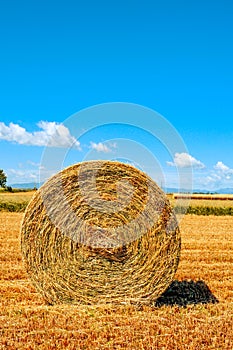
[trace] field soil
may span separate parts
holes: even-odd
[[[52,306],[46,305],[41,297],[36,291],[27,275],[22,262],[20,248],[20,223],[23,217],[23,213],[0,212],[0,349],[82,349],[93,350],[97,349],[174,350],[209,350],[233,350],[232,326],[233,322],[233,216],[205,216],[185,215],[180,222],[182,241],[181,261],[175,277],[176,281],[175,288],[162,298],[160,305],[147,306],[107,305],[81,306],[60,305]],[[209,301],[219,301],[214,303]]]

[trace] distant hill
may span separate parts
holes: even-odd
[[[224,189],[220,189],[216,191],[216,193],[223,194],[233,194],[233,188],[222,188]]]
[[[164,192],[169,193],[203,193],[207,194],[209,193],[228,194],[233,194],[233,188],[224,188],[216,190],[210,190],[196,189],[190,190],[186,189],[168,188],[163,188]],[[28,189],[33,189],[34,187],[38,188],[44,183],[37,183],[34,182],[30,183],[20,183],[10,184],[9,186],[13,187],[11,188]]]
[[[13,187],[11,188],[26,189],[32,189],[36,187],[37,188],[38,188],[44,183],[38,183],[32,182],[34,183],[19,183],[11,184],[7,185]]]
[[[175,188],[164,188],[166,189],[162,189],[167,193],[200,193],[204,193],[206,194],[211,193],[228,194],[233,194],[233,188],[221,188],[217,190],[202,190],[198,189],[188,190],[183,188],[179,189]]]
[[[211,193],[222,194],[233,194],[233,188],[224,188],[215,190],[211,190],[195,189],[190,190],[186,189],[168,188],[163,188],[164,192],[169,193],[202,193],[207,194]]]

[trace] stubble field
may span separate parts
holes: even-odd
[[[232,324],[233,318],[233,216],[204,216],[188,215],[184,216],[180,223],[182,239],[182,250],[180,263],[175,278],[180,284],[182,290],[182,280],[191,280],[189,293],[196,304],[189,304],[185,307],[180,307],[176,304],[146,307],[104,305],[88,306],[72,306],[66,305],[50,306],[46,305],[29,280],[22,264],[20,249],[20,223],[24,214],[18,213],[0,212],[0,349],[124,349],[147,350],[151,349],[181,350],[185,349],[194,350],[204,349],[223,350],[233,350]],[[220,302],[201,304],[204,300],[199,295],[195,296],[195,282],[199,280],[203,281],[209,288],[212,294]],[[180,294],[179,300],[183,298]]]

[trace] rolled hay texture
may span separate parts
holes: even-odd
[[[178,265],[181,245],[180,234],[176,218],[164,193],[151,178],[141,171],[132,166],[123,163],[112,161],[90,161],[76,164],[63,170],[49,179],[36,193],[27,207],[21,228],[21,248],[27,271],[37,289],[48,303],[52,304],[57,303],[89,304],[100,303],[152,303],[165,291],[172,281]]]

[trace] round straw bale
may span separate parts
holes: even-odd
[[[164,193],[151,178],[141,171],[132,166],[114,161],[90,161],[76,164],[63,170],[49,179],[36,193],[27,207],[21,228],[21,246],[26,268],[37,289],[48,303],[83,303],[87,304],[111,302],[116,303],[151,303],[162,294],[172,281],[178,265],[180,250],[180,234],[176,218]]]

